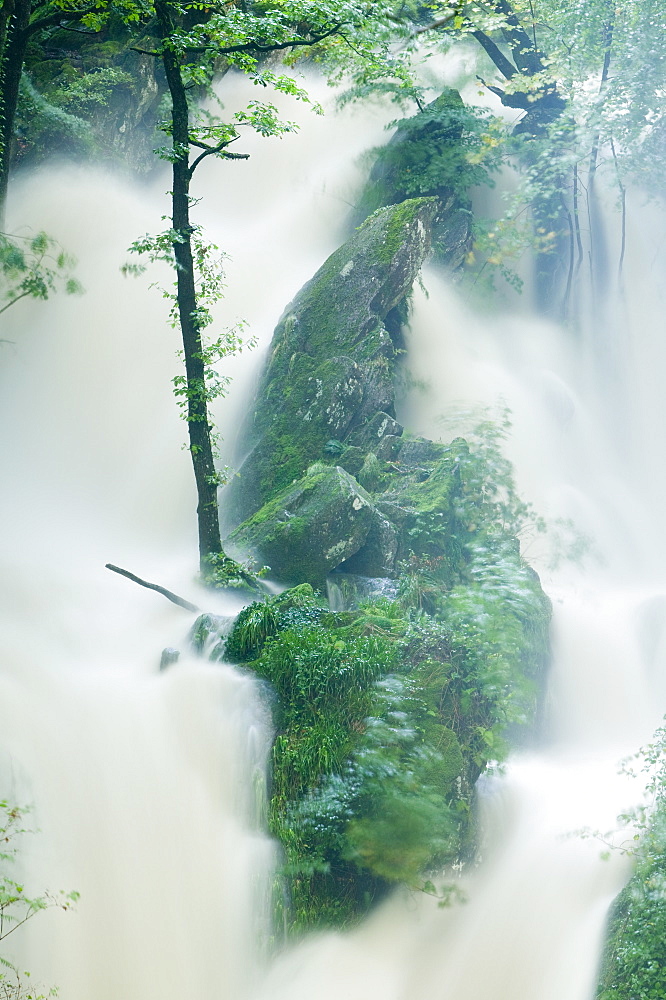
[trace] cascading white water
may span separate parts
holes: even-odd
[[[275,848],[261,831],[263,774],[271,723],[255,684],[229,669],[186,657],[162,675],[157,672],[162,647],[186,648],[192,616],[104,570],[109,560],[188,596],[211,612],[237,613],[240,603],[197,592],[195,498],[188,455],[180,448],[186,436],[169,384],[179,369],[176,334],[166,323],[167,307],[147,281],[124,278],[119,271],[134,238],[162,227],[169,181],[167,169],[149,185],[129,185],[102,172],[67,166],[50,169],[15,183],[15,213],[25,227],[45,228],[80,259],[77,273],[87,292],[82,298],[56,297],[47,306],[23,301],[4,316],[0,400],[0,438],[7,483],[0,500],[4,536],[0,603],[4,620],[0,696],[1,792],[13,801],[33,800],[40,833],[20,846],[30,888],[80,891],[76,913],[43,913],[17,942],[17,961],[39,982],[58,985],[68,1000],[113,997],[247,996],[257,978],[269,937],[266,915]],[[327,120],[298,105],[287,113],[307,125],[307,133],[269,142],[248,138],[249,163],[203,167],[198,181],[206,202],[206,233],[228,252],[229,293],[219,310],[219,324],[232,325],[242,316],[266,348],[281,309],[343,238],[346,207],[361,174],[355,157],[383,136],[384,111],[370,124],[353,109]],[[261,361],[260,350],[231,361],[236,392],[217,413],[229,457],[252,376]],[[243,81],[227,80],[227,104],[257,96]]]
[[[537,536],[524,539],[553,602],[553,661],[542,750],[513,755],[502,778],[484,782],[482,790],[483,864],[460,882],[466,902],[442,911],[432,901],[398,897],[351,937],[331,935],[296,952],[279,963],[262,997],[276,1000],[343,994],[355,1000],[412,1000],[429,995],[451,1000],[588,1000],[592,997],[607,908],[630,870],[621,851],[607,859],[598,840],[583,840],[574,832],[584,828],[615,830],[619,813],[641,795],[637,782],[618,773],[620,761],[648,738],[663,713],[663,698],[655,685],[664,619],[663,595],[666,579],[654,575],[665,540],[655,533],[654,507],[626,481],[626,436],[614,442],[604,375],[584,362],[585,351],[563,331],[543,323],[509,316],[489,323],[464,306],[458,293],[433,272],[424,277],[429,294],[417,292],[408,346],[410,381],[421,388],[411,391],[399,415],[410,431],[437,437],[451,425],[451,409],[473,425],[486,410],[510,406],[515,427],[506,448],[514,462],[522,492],[550,519],[570,518],[591,538],[592,552],[582,566],[566,561],[554,569]],[[650,433],[655,454],[658,431],[644,418],[647,411],[658,422],[662,400],[642,398],[640,434]],[[651,476],[632,455],[633,475]],[[618,848],[632,836],[626,829],[614,837]],[[469,429],[458,415],[454,431]]]
[[[0,518],[7,536],[0,602],[7,625],[0,682],[0,727],[8,792],[34,797],[41,833],[26,845],[26,864],[35,887],[77,889],[83,894],[76,913],[42,915],[21,944],[21,960],[41,981],[58,984],[65,999],[172,997],[321,997],[410,1000],[429,994],[452,1000],[586,1000],[592,987],[605,910],[626,873],[622,864],[600,861],[598,844],[561,836],[583,825],[606,828],[636,793],[616,773],[616,761],[643,741],[662,713],[644,666],[662,655],[663,583],[656,574],[664,540],[621,473],[628,461],[604,432],[610,427],[586,352],[557,330],[525,319],[475,319],[435,274],[427,277],[431,298],[416,301],[408,367],[430,387],[406,400],[403,417],[412,431],[440,436],[439,415],[458,403],[494,406],[501,395],[514,412],[515,431],[508,446],[523,490],[548,516],[570,516],[593,536],[606,566],[543,571],[556,612],[547,750],[513,758],[503,779],[487,782],[483,799],[485,863],[461,885],[468,900],[443,911],[428,899],[395,898],[352,934],[317,938],[275,961],[263,986],[258,987],[273,848],[260,831],[257,787],[271,728],[253,683],[228,669],[185,658],[163,675],[156,674],[162,646],[182,646],[190,621],[185,613],[103,570],[108,559],[194,598],[195,500],[169,381],[177,369],[175,334],[166,327],[163,302],[118,272],[128,243],[159,225],[168,178],[134,189],[100,173],[63,166],[17,184],[22,219],[49,230],[78,255],[86,297],[18,306],[7,314],[0,400],[2,451],[13,481],[0,498]],[[380,139],[389,112],[349,110],[323,119],[299,111],[303,132],[268,145],[251,139],[249,164],[205,164],[200,181],[207,230],[232,257],[222,323],[245,317],[265,345],[284,305],[342,238],[345,209],[361,176],[354,157]],[[632,441],[632,481],[653,484],[649,501],[660,501],[666,474],[644,474],[658,452],[649,431],[665,419],[654,373],[657,349],[650,340],[624,367],[641,392],[638,419],[622,442]],[[236,388],[218,414],[222,428],[236,428],[259,357],[233,361]]]

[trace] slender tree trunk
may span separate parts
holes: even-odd
[[[534,265],[535,294],[536,306],[542,314],[557,320],[561,319],[566,306],[567,294],[567,277],[569,269],[569,219],[567,210],[568,180],[566,172],[562,167],[559,150],[553,146],[549,166],[551,189],[536,195],[531,205],[532,221],[539,244],[543,239],[543,245],[538,245]]]
[[[155,4],[162,41],[167,43],[163,49],[162,58],[172,102],[172,142],[174,151],[172,203],[172,218],[175,235],[174,249],[177,275],[177,303],[184,350],[187,384],[187,417],[190,447],[198,498],[197,512],[201,571],[205,576],[210,556],[223,554],[220,532],[217,495],[218,483],[214,461],[208,412],[200,325],[197,318],[197,303],[189,211],[189,109],[178,56],[167,44],[173,28],[166,3],[159,2]]]
[[[28,30],[31,12],[31,0],[15,0],[11,9],[3,6],[3,13],[8,15],[4,21],[4,31],[0,37],[0,227],[4,227],[4,221],[10,168],[13,146],[14,128],[19,95],[20,82],[26,48],[29,35]]]

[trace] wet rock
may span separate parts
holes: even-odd
[[[445,453],[445,446],[424,438],[403,438],[400,453],[400,464],[409,467],[433,465]]]
[[[311,463],[330,457],[325,448],[331,440],[356,445],[351,436],[382,414],[375,431],[387,420],[380,437],[400,430],[394,415],[394,364],[398,353],[384,322],[408,294],[431,245],[430,232],[439,205],[436,199],[418,198],[385,208],[373,215],[329,258],[288,307],[276,329],[247,434],[250,451],[224,501],[231,526],[254,513],[278,492],[300,478]]]
[[[227,545],[238,553],[270,566],[274,577],[284,582],[307,582],[320,589],[324,589],[326,576],[345,561],[367,549],[365,557],[360,561],[379,575],[392,565],[397,545],[391,525],[378,511],[369,495],[350,474],[340,467],[320,465],[314,465],[300,481],[284,490],[236,529],[227,540]]]
[[[356,477],[360,471],[364,464],[366,456],[366,451],[362,447],[351,446],[346,449],[337,464],[352,475]]]
[[[358,482],[369,492],[373,492],[377,490],[381,481],[383,466],[374,453],[369,452],[366,456],[362,467],[357,476]]]
[[[403,438],[389,434],[382,438],[376,447],[375,452],[378,459],[385,461],[395,461],[399,456],[402,448]]]
[[[167,647],[162,650],[159,667],[159,670],[162,671],[178,661],[180,657],[180,651],[174,648]]]
[[[199,616],[193,625],[190,635],[191,646],[196,653],[201,654],[207,652],[210,659],[221,659],[224,646],[224,641],[234,622],[234,618],[206,613]]]
[[[460,179],[469,168],[465,158],[467,151],[462,140],[466,110],[458,91],[448,88],[421,112],[400,122],[391,140],[380,150],[359,203],[358,220],[363,219],[382,206],[397,204],[417,195],[437,197],[439,204],[433,227],[433,247],[438,260],[453,271],[461,267],[470,248],[472,215],[467,197],[460,192]]]
[[[372,523],[364,544],[357,552],[347,559],[340,565],[346,572],[374,577],[379,573],[391,573],[395,571],[396,556],[398,551],[398,538],[395,526],[378,512]]]
[[[375,450],[379,442],[389,435],[399,437],[403,432],[403,427],[390,415],[379,410],[367,423],[350,437],[350,444]]]
[[[356,609],[361,602],[378,598],[395,599],[398,593],[398,581],[388,577],[369,577],[346,572],[335,572],[329,576],[327,583],[329,600],[332,611],[338,612]]]

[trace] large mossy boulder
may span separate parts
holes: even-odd
[[[232,533],[227,543],[240,552],[249,554],[256,562],[270,566],[272,573],[284,582],[295,583],[305,582],[324,590],[327,575],[339,565],[367,548],[365,563],[378,577],[392,570],[396,549],[395,533],[387,519],[378,511],[370,496],[349,473],[340,467],[314,465],[302,479],[282,491]]]
[[[274,334],[268,361],[259,386],[247,436],[250,449],[226,501],[232,526],[256,512],[262,505],[303,475],[308,466],[322,458],[328,440],[343,441],[361,428],[379,411],[394,419],[394,366],[398,348],[393,338],[401,324],[397,316],[430,249],[432,223],[440,207],[437,199],[414,199],[381,210],[368,219],[343,246],[333,253],[287,308]]]
[[[469,850],[474,783],[488,760],[503,756],[502,732],[532,716],[535,697],[534,682],[548,618],[536,584],[511,580],[506,590],[501,582],[480,594],[472,588],[441,591],[441,604],[433,616],[418,608],[418,596],[401,587],[398,595],[359,601],[354,609],[332,612],[306,583],[243,609],[226,640],[226,657],[271,684],[276,735],[272,756],[272,788],[268,824],[284,850],[283,889],[276,897],[283,921],[295,931],[348,924],[363,915],[397,883],[436,894],[442,870]]]
[[[233,488],[233,530],[225,543],[234,555],[271,566],[272,580],[297,587],[248,606],[216,647],[271,685],[275,726],[269,823],[284,852],[284,924],[295,929],[343,925],[360,917],[396,883],[433,892],[438,872],[472,854],[474,784],[488,761],[502,759],[508,738],[523,739],[535,717],[540,680],[547,657],[549,605],[535,574],[522,559],[517,538],[532,514],[516,495],[510,467],[499,451],[500,430],[485,422],[468,438],[439,443],[409,436],[395,417],[394,384],[409,291],[430,246],[433,226],[442,213],[442,191],[377,210],[323,266],[288,307],[275,332],[244,443],[249,452]],[[333,612],[321,596],[329,582],[337,582]]]

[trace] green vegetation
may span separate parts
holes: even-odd
[[[617,899],[611,912],[609,932],[596,1000],[661,1000],[666,994],[666,833],[662,816],[659,822],[660,831],[653,829],[653,844],[649,857],[640,864],[636,873]]]
[[[456,90],[446,89],[432,102],[412,117],[397,121],[397,130],[390,142],[376,150],[376,159],[359,207],[363,214],[370,214],[380,207],[423,196],[447,197],[454,193],[466,202],[469,190],[473,185],[492,182],[489,171],[498,167],[497,157],[488,163],[486,155],[497,149],[499,139],[491,143],[491,134],[498,124],[491,116],[467,107]]]
[[[481,83],[515,113],[514,128],[503,145],[504,155],[519,165],[522,174],[520,190],[500,226],[492,224],[493,244],[478,244],[478,268],[503,266],[508,275],[520,241],[535,254],[537,302],[543,311],[576,322],[579,302],[578,291],[586,263],[599,308],[612,270],[622,270],[625,242],[627,183],[632,179],[655,192],[663,191],[664,152],[662,95],[666,71],[666,44],[662,30],[663,6],[658,0],[633,0],[619,5],[603,0],[577,0],[564,4],[555,0],[491,0],[487,4],[461,3],[453,10],[443,2],[417,5],[424,32],[441,51],[462,35],[480,46],[487,58]],[[611,246],[598,218],[596,185],[603,175],[604,183],[615,188],[623,220],[620,238]],[[523,220],[531,215],[531,239]],[[516,223],[522,231],[519,242],[515,240]]]
[[[437,259],[453,269],[459,268],[468,257],[471,247],[472,216],[469,193],[472,186],[493,183],[493,173],[499,169],[504,151],[504,127],[493,115],[466,106],[457,91],[447,89],[413,117],[398,120],[395,134],[387,144],[375,151],[376,159],[358,205],[358,214],[361,219],[381,207],[424,196],[439,198],[439,208],[433,231],[433,246]]]
[[[593,308],[604,301],[607,247],[597,220],[595,186],[602,171],[615,183],[622,215],[621,235],[611,251],[621,272],[625,244],[627,179],[659,193],[663,189],[666,46],[658,0],[572,0],[489,0],[485,3],[360,4],[349,0],[187,3],[125,0],[0,0],[0,216],[11,168],[34,165],[54,154],[125,162],[149,170],[155,130],[167,136],[159,155],[173,166],[171,217],[165,233],[137,240],[131,249],[174,266],[173,320],[183,331],[185,370],[173,385],[187,420],[199,501],[200,569],[207,584],[259,591],[254,573],[225,554],[220,536],[216,493],[226,474],[217,465],[208,404],[227,387],[218,366],[241,345],[237,328],[206,340],[213,305],[223,293],[223,261],[191,220],[191,181],[203,159],[243,160],[241,141],[248,129],[268,138],[295,130],[270,100],[254,100],[230,115],[200,108],[215,75],[233,69],[253,81],[258,95],[283,94],[310,103],[291,71],[302,54],[360,98],[379,92],[418,107],[380,153],[358,213],[369,218],[299,294],[279,326],[260,394],[251,452],[238,488],[239,541],[252,546],[284,581],[301,585],[245,609],[226,642],[226,654],[271,685],[277,710],[270,826],[282,842],[292,928],[349,923],[396,883],[436,893],[432,874],[464,855],[470,835],[468,820],[475,778],[534,719],[538,680],[546,657],[548,606],[536,578],[520,557],[518,538],[534,516],[518,499],[493,426],[443,446],[407,438],[395,421],[394,374],[410,291],[431,243],[452,268],[466,264],[476,283],[493,268],[517,286],[512,264],[525,249],[535,254],[539,306],[554,315],[576,318],[577,284],[589,269]],[[601,1000],[652,1000],[665,994],[663,941],[666,874],[661,773],[655,785],[659,800],[634,879],[616,905]],[[46,235],[0,235],[0,313],[25,297],[46,299],[58,288],[78,292],[69,257]],[[453,90],[430,99],[414,79],[412,61],[461,41],[483,49],[480,83],[516,113],[511,130],[467,107]],[[384,575],[395,582],[397,599],[366,602],[345,613],[330,613],[314,593],[330,573]],[[522,172],[520,191],[502,219],[471,222],[468,191],[509,162]],[[48,902],[25,899],[22,887],[7,877],[0,884],[0,939]],[[210,615],[193,636],[202,649],[215,624]],[[6,835],[21,816],[4,802]]]
[[[194,7],[157,0],[148,9],[133,7],[124,15],[124,23],[141,22],[152,47],[144,51],[161,61],[171,102],[170,118],[159,126],[168,138],[168,146],[158,152],[172,164],[171,227],[156,239],[148,238],[133,249],[159,255],[173,266],[176,275],[175,318],[182,335],[185,374],[176,388],[185,405],[191,456],[197,492],[197,516],[201,580],[209,586],[225,585],[233,576],[232,561],[223,550],[219,524],[218,490],[222,480],[216,468],[209,405],[215,394],[209,381],[211,348],[202,335],[211,318],[206,299],[219,296],[219,278],[202,258],[200,229],[192,225],[190,188],[196,170],[206,158],[246,160],[247,154],[230,149],[246,128],[268,138],[294,131],[295,125],[282,119],[273,103],[253,99],[227,119],[193,105],[189,90],[209,87],[222,59],[226,68],[239,71],[257,85],[310,104],[309,96],[292,76],[268,68],[265,57],[277,51],[311,49],[331,38],[348,47],[348,37],[372,36],[376,44],[382,38],[375,28],[385,23],[386,14],[373,13],[345,0],[314,3],[309,0],[290,0],[271,7],[229,4]],[[221,349],[212,352],[214,364],[239,344],[234,332],[216,340]],[[112,7],[89,16],[85,23],[98,29],[107,23]],[[210,573],[211,563],[222,560],[225,573]],[[213,385],[218,388],[224,380],[213,379]]]
[[[28,297],[46,300],[61,285],[68,294],[78,294],[83,290],[73,275],[74,260],[46,233],[42,232],[31,236],[18,237],[0,233],[0,314],[22,299]]]
[[[501,431],[486,423],[471,440],[430,447],[430,476],[392,469],[404,517],[397,600],[372,599],[347,612],[332,613],[307,583],[248,607],[240,614],[226,641],[225,655],[270,683],[275,695],[274,717],[277,730],[273,753],[270,825],[285,851],[282,874],[289,888],[286,920],[293,931],[354,921],[396,883],[438,894],[444,887],[433,884],[446,866],[467,854],[473,834],[469,822],[474,783],[488,761],[502,759],[508,739],[521,739],[534,719],[538,687],[547,654],[549,607],[535,575],[520,558],[516,537],[533,515],[516,497],[509,466],[500,453]],[[285,506],[280,493],[273,503]]]
[[[615,902],[610,915],[607,942],[600,973],[597,1000],[656,1000],[666,993],[666,727],[662,726],[655,734],[652,742],[640,750],[634,761],[648,777],[645,804],[623,818],[634,830],[630,851],[636,863],[634,874]]]
[[[5,800],[0,800],[0,944],[41,911],[54,907],[67,911],[80,898],[77,892],[52,894],[44,893],[38,896],[29,896],[24,885],[13,877],[12,867],[15,863],[21,837],[30,831],[23,826],[27,810],[11,804]],[[29,974],[21,971],[4,955],[0,952],[0,996],[5,1000],[46,1000],[39,990],[27,982]],[[52,989],[48,996],[55,996],[57,991]]]

